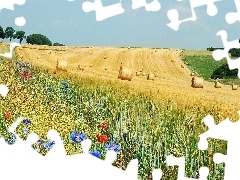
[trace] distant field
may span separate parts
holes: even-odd
[[[46,139],[46,134],[49,129],[53,128],[57,130],[65,141],[65,147],[68,154],[81,153],[81,148],[70,140],[69,135],[74,131],[85,133],[93,142],[92,150],[99,150],[104,158],[105,152],[104,144],[98,142],[96,135],[106,134],[110,140],[121,144],[122,149],[114,165],[124,170],[131,159],[138,158],[139,162],[139,175],[141,180],[151,180],[151,168],[161,168],[164,173],[163,180],[171,180],[177,177],[177,167],[170,167],[166,165],[166,156],[172,154],[176,156],[184,156],[186,160],[186,177],[198,178],[198,171],[201,166],[206,165],[210,167],[210,175],[213,180],[223,178],[222,174],[224,166],[213,163],[212,157],[215,152],[226,153],[226,143],[215,140],[208,140],[212,151],[201,151],[196,147],[200,134],[207,130],[202,120],[207,114],[213,115],[217,123],[225,118],[229,117],[233,120],[238,120],[237,112],[240,108],[240,102],[239,90],[233,92],[230,86],[224,86],[220,89],[215,89],[212,82],[205,81],[203,90],[190,87],[191,81],[190,70],[180,58],[180,50],[138,48],[136,49],[104,47],[61,47],[25,46],[21,49],[17,48],[14,54],[13,60],[27,61],[34,66],[26,70],[32,75],[30,79],[21,78],[20,74],[21,70],[16,67],[11,59],[3,59],[0,63],[0,83],[8,84],[10,90],[7,98],[1,98],[1,123],[8,128],[13,121],[6,120],[4,112],[10,111],[15,119],[20,116],[29,117],[34,124],[28,127],[30,131],[37,133],[42,139]],[[156,69],[159,75],[154,81],[150,81],[143,76],[138,77],[134,75],[132,81],[122,81],[117,78],[120,62],[136,71],[142,68],[147,73],[151,73]],[[57,70],[57,74],[53,74],[57,59],[65,59],[69,64],[68,72],[62,72]],[[78,64],[86,64],[86,70],[80,71],[76,68]],[[22,124],[16,131],[23,137],[22,128],[27,126]],[[98,126],[103,123],[107,124],[107,130],[103,131]],[[189,58],[189,62],[194,66],[193,59]],[[207,63],[207,59],[204,55],[203,61]],[[199,65],[199,69],[207,68]],[[211,69],[215,67],[212,61]],[[5,51],[4,46],[1,51]],[[93,67],[88,66],[93,63]],[[107,65],[108,69],[104,70]]]
[[[201,76],[204,77],[205,80],[212,81],[211,78],[211,76],[214,70],[216,69],[227,62],[226,58],[223,58],[225,59],[219,61],[215,61],[212,56],[212,52],[210,51],[197,51],[187,50],[183,52],[184,57],[183,60],[187,65],[188,63],[189,68]],[[230,85],[234,82],[240,85],[240,82],[238,78],[237,77],[234,79],[227,79],[221,80],[222,83]]]

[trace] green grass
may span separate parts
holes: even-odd
[[[3,127],[9,127],[13,121],[7,121],[3,114],[7,111],[10,111],[15,119],[20,116],[28,118],[34,123],[28,127],[22,124],[18,127],[17,132],[23,138],[21,127],[29,128],[30,132],[36,132],[42,139],[46,139],[46,134],[48,130],[53,128],[57,130],[65,141],[65,147],[68,154],[72,154],[81,152],[81,147],[72,143],[69,138],[70,133],[76,130],[81,133],[85,133],[93,142],[92,149],[101,151],[103,159],[105,154],[104,144],[97,142],[96,135],[101,134],[107,134],[110,140],[114,140],[116,143],[121,144],[121,152],[114,163],[115,166],[125,169],[131,159],[138,158],[139,162],[139,175],[143,180],[151,179],[152,168],[161,168],[164,174],[162,180],[169,180],[176,179],[177,175],[177,167],[170,167],[166,165],[166,157],[171,154],[178,157],[183,156],[186,158],[185,172],[187,177],[198,178],[198,171],[200,167],[204,165],[210,168],[210,179],[222,179],[224,166],[214,164],[212,158],[214,153],[218,152],[226,154],[226,143],[210,139],[208,144],[211,148],[205,151],[201,151],[196,147],[199,140],[199,135],[207,130],[207,128],[202,121],[205,116],[210,113],[216,118],[216,123],[219,123],[218,115],[219,107],[203,107],[201,110],[190,106],[185,108],[179,107],[177,103],[170,99],[157,100],[153,95],[133,92],[128,86],[119,86],[109,81],[99,82],[93,79],[81,78],[77,79],[73,77],[67,79],[56,77],[49,73],[38,68],[33,68],[28,71],[33,78],[28,80],[22,80],[12,63],[12,60],[4,59],[0,64],[0,83],[4,84],[9,83],[10,91],[6,98],[0,97],[1,119],[3,136],[6,137],[7,130]],[[107,124],[108,128],[106,132],[104,132],[98,128],[101,123]],[[67,94],[65,88],[60,84],[64,81],[68,83]],[[51,87],[49,91],[43,89],[43,86]],[[123,137],[124,132],[128,133],[127,138]],[[16,101],[18,97],[20,101]]]
[[[192,71],[197,73],[198,75],[203,77],[204,79],[208,81],[212,81],[211,78],[211,76],[214,70],[215,70],[227,62],[226,58],[223,59],[219,61],[215,61],[212,56],[211,53],[212,52],[206,52],[202,51],[201,53],[197,51],[195,52],[186,50],[183,55],[184,56],[183,60],[189,67]],[[239,85],[240,85],[240,81],[239,81],[238,77],[234,78],[226,78],[221,81],[224,85],[225,84],[231,85],[232,83],[236,83]]]

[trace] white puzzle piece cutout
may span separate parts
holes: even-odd
[[[226,14],[225,18],[228,24],[232,24],[236,22],[237,21],[239,21],[240,23],[240,1],[238,0],[234,0],[237,11],[238,12],[230,12]]]
[[[121,0],[120,1],[120,2],[112,5],[106,6],[104,7],[101,1],[102,0],[94,0],[94,2],[88,2],[88,1],[83,3],[82,6],[83,11],[87,13],[92,12],[90,11],[95,11],[96,15],[96,21],[102,21],[108,18],[118,15],[123,14],[125,11],[122,6],[121,3]]]
[[[221,60],[226,57],[228,64],[230,70],[237,69],[238,69],[238,76],[240,79],[240,58],[239,58],[232,60],[229,55],[229,50],[233,48],[240,48],[240,45],[239,40],[235,40],[230,42],[227,41],[227,32],[224,30],[222,30],[217,33],[217,36],[220,36],[222,40],[224,47],[224,49],[220,49],[214,50],[212,54],[214,59],[217,61]]]
[[[135,9],[133,10],[143,7],[145,7],[145,10],[148,11],[155,11],[153,12],[158,11],[161,9],[161,5],[158,0],[154,0],[150,3],[147,3],[146,0],[132,0],[132,9]]]
[[[1,0],[0,5],[0,11],[3,9],[14,10],[14,4],[21,5],[25,4],[26,0]]]
[[[197,7],[203,6],[206,5],[207,7],[207,14],[210,16],[215,16],[218,12],[218,10],[214,3],[222,0],[189,0],[190,2],[191,9],[192,15],[193,16],[183,20],[179,20],[179,15],[178,10],[174,9],[169,10],[167,13],[167,15],[170,21],[171,22],[166,25],[168,26],[174,30],[176,31],[178,30],[181,23],[189,21],[196,21],[197,19],[197,17],[194,9]]]
[[[1,56],[8,58],[12,58],[12,54],[15,47],[20,46],[20,44],[16,42],[12,42],[11,44],[10,42],[10,52],[4,53],[5,54],[0,53],[0,57]]]

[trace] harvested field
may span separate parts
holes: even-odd
[[[180,66],[185,63],[182,61],[180,56],[181,50],[167,49],[161,49],[153,50],[149,48],[130,48],[132,49],[109,47],[95,47],[91,48],[75,47],[61,47],[62,54],[56,53],[47,54],[51,50],[52,52],[57,51],[52,47],[45,47],[46,50],[39,50],[44,48],[40,46],[36,46],[32,49],[25,46],[22,50],[18,50],[18,53],[22,55],[24,61],[28,61],[33,65],[47,69],[51,72],[54,71],[56,59],[65,59],[68,63],[68,72],[64,74],[64,72],[58,73],[64,76],[71,76],[75,75],[80,76],[91,77],[97,79],[102,79],[114,81],[117,83],[125,83],[139,91],[150,91],[157,93],[159,98],[164,97],[172,98],[182,104],[191,102],[194,104],[205,104],[214,105],[214,103],[223,104],[227,108],[235,104],[236,110],[239,109],[239,104],[240,98],[238,90],[232,91],[231,86],[226,85],[222,85],[220,89],[216,90],[211,82],[204,81],[204,89],[192,88],[191,83],[192,77],[190,76],[191,71],[186,64],[184,69]],[[141,68],[147,74],[153,73],[154,71],[158,72],[158,77],[155,77],[154,81],[147,80],[146,76],[133,76],[131,81],[122,81],[118,79],[119,65],[121,62],[125,65],[133,70],[133,72],[138,72]],[[76,68],[79,63],[88,65],[84,71],[84,73],[80,73]],[[184,51],[184,53],[191,54],[199,53],[199,55],[211,54],[211,52]],[[40,56],[42,60],[38,60],[37,56]],[[43,58],[42,53],[46,53]],[[105,66],[109,69],[104,70]],[[92,67],[88,68],[91,63]]]

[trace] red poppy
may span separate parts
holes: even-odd
[[[24,72],[22,74],[21,72],[21,77],[24,77],[29,79],[30,77],[30,75],[28,73]]]
[[[12,116],[10,112],[6,112],[6,114],[5,115],[8,120],[12,119]]]
[[[97,135],[98,142],[105,143],[107,142],[107,137],[108,139],[107,135]]]
[[[104,130],[108,129],[107,128],[107,125],[105,124],[100,124],[100,128]]]

